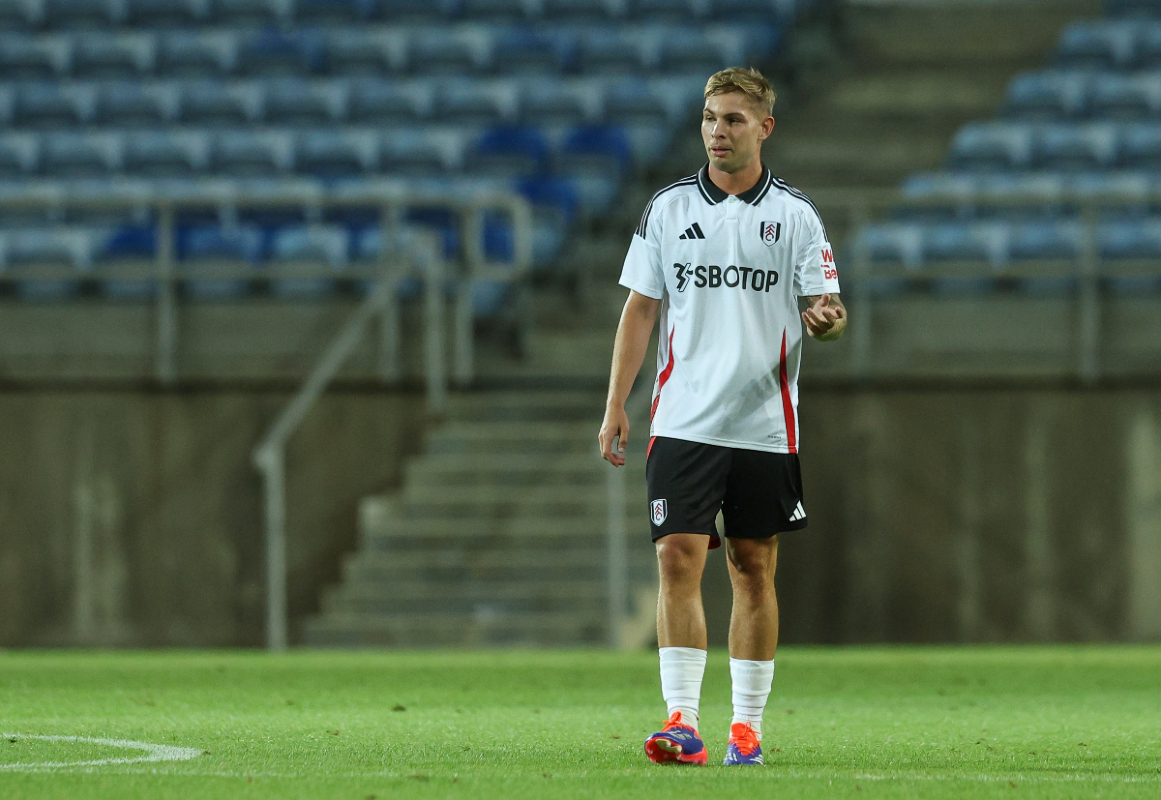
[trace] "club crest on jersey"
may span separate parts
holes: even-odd
[[[651,500],[650,507],[651,521],[655,526],[659,526],[664,522],[667,517],[667,503],[665,499]]]
[[[764,244],[771,246],[779,241],[781,233],[781,222],[761,221],[760,235]]]

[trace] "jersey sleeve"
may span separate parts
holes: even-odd
[[[661,215],[652,201],[644,212],[641,222],[633,236],[628,252],[626,256],[619,281],[620,285],[651,298],[659,300],[663,298],[665,289],[665,276],[661,255]]]
[[[797,296],[816,296],[826,293],[840,293],[837,269],[833,254],[833,249],[827,238],[820,216],[812,208],[805,213],[804,235],[798,252],[795,266],[794,287]]]

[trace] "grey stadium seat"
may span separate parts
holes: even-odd
[[[211,165],[210,159],[211,143],[208,136],[199,132],[144,131],[126,134],[125,147],[123,155],[123,169],[128,174],[157,178],[189,177],[208,172]]]
[[[282,132],[231,131],[217,135],[214,142],[212,161],[214,170],[223,176],[238,177],[272,176],[291,173],[293,166],[294,143],[291,134]]]
[[[156,70],[159,75],[185,78],[198,77],[218,79],[230,75],[235,71],[238,47],[237,38],[233,33],[212,31],[208,32],[172,32],[162,35],[157,47]]]
[[[99,124],[118,127],[159,126],[171,123],[179,119],[179,97],[177,88],[171,85],[125,82],[101,87],[97,98],[94,118]]]
[[[75,36],[72,57],[72,72],[76,77],[84,79],[135,79],[152,73],[154,65],[155,37],[150,34],[99,34],[94,32]]]
[[[239,125],[257,121],[261,115],[263,94],[261,83],[244,83],[224,85],[214,82],[202,82],[183,86],[181,94],[181,119],[188,124],[223,126]]]
[[[64,177],[97,177],[116,173],[121,168],[121,140],[119,135],[106,133],[101,134],[68,132],[59,132],[43,135],[40,168],[45,175]]]

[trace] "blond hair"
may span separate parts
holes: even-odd
[[[709,78],[704,91],[704,98],[735,92],[743,93],[761,110],[772,116],[776,95],[768,80],[757,70],[752,68],[731,67],[717,72]]]

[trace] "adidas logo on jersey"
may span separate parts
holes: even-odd
[[[681,239],[704,239],[706,238],[699,225],[696,221],[678,238]]]

